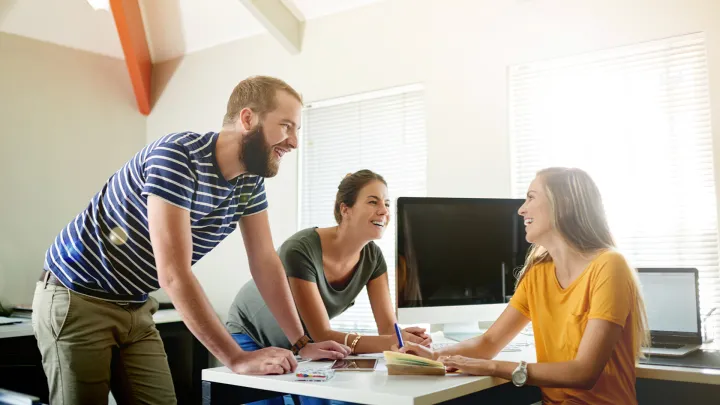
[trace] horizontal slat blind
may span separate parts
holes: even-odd
[[[602,193],[610,225],[620,248],[636,267],[697,267],[700,272],[701,313],[705,314],[713,307],[720,305],[720,274],[718,266],[718,231],[710,111],[708,70],[704,35],[692,34],[555,60],[512,66],[509,71],[509,107],[513,193],[515,197],[523,197],[537,170],[552,166],[571,166],[584,169],[595,179]],[[716,321],[716,337],[720,329]]]
[[[304,110],[301,140],[301,186],[300,228],[334,226],[333,207],[338,186],[345,175],[363,169],[369,169],[383,176],[387,182],[391,200],[399,196],[424,196],[426,192],[426,162],[427,158],[425,125],[424,92],[421,86],[415,85],[311,104]],[[336,329],[346,329],[376,332],[376,326],[367,295],[364,289],[349,310],[331,321],[331,326]],[[387,265],[393,305],[395,301],[395,245],[394,202],[390,222],[381,240],[375,241],[383,252]]]

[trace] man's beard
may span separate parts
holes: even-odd
[[[275,176],[278,172],[279,164],[277,160],[272,159],[272,153],[274,153],[271,146],[267,142],[261,125],[257,125],[251,132],[244,136],[242,143],[242,147],[240,155],[240,160],[248,171],[253,174],[266,178]]]

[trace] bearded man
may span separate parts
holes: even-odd
[[[258,76],[245,79],[234,88],[228,102],[221,131],[201,134],[191,132],[171,133],[147,145],[112,176],[86,206],[57,236],[45,254],[44,270],[38,281],[33,301],[33,326],[48,382],[51,404],[106,404],[111,387],[115,397],[127,398],[129,403],[175,404],[174,388],[164,348],[152,316],[159,304],[148,293],[163,288],[189,329],[218,360],[238,374],[280,374],[294,371],[297,365],[295,355],[310,359],[346,357],[350,349],[334,342],[315,343],[304,333],[281,262],[273,246],[267,211],[265,178],[276,176],[283,156],[297,147],[303,98],[291,86],[277,78]],[[239,226],[245,243],[251,274],[290,342],[295,342],[291,351],[272,347],[252,352],[244,352],[219,320],[191,268]]]

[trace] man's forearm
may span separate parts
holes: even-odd
[[[168,277],[163,280],[163,288],[172,300],[173,304],[180,314],[184,322],[193,335],[219,360],[226,366],[230,367],[242,354],[242,348],[235,342],[219,320],[195,276],[188,270],[186,275],[178,277]]]
[[[282,263],[277,255],[263,263],[250,263],[250,269],[254,280],[263,299],[291,344],[297,342],[304,334],[304,332],[288,282]]]

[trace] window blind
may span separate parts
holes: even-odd
[[[426,170],[427,150],[424,103],[424,91],[421,85],[412,85],[309,104],[304,110],[301,136],[299,229],[315,226],[324,227],[337,225],[332,214],[338,185],[347,173],[363,169],[369,169],[383,176],[387,182],[391,201],[391,219],[382,239],[374,241],[382,250],[388,269],[389,283],[393,306],[395,302],[395,201],[398,196],[424,196],[426,192]],[[333,329],[347,329],[371,333],[377,330],[365,288],[348,311],[330,321]]]
[[[515,197],[523,197],[537,170],[552,166],[571,166],[586,170],[597,183],[601,191],[611,229],[621,250],[635,267],[695,267],[699,270],[701,315],[720,304],[720,271],[718,267],[718,233],[710,109],[708,69],[704,34],[696,33],[553,60],[518,65],[509,67],[509,130],[511,142],[512,191]],[[720,323],[714,322],[715,337],[720,335]]]

